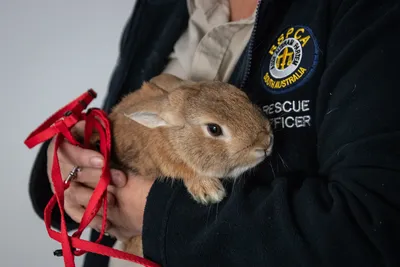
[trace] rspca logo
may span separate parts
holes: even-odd
[[[269,92],[276,94],[287,93],[303,85],[312,75],[318,62],[318,52],[319,50],[317,42],[310,28],[303,26],[294,26],[283,31],[271,46],[263,61],[262,70],[262,82],[265,89]]]

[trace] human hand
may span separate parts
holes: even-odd
[[[108,188],[107,198],[108,204],[107,219],[107,226],[106,231],[110,234],[122,240],[141,234],[142,229],[144,208],[147,196],[153,181],[142,177],[127,177],[124,173],[118,170],[112,169],[111,172],[112,175],[111,184]],[[81,219],[95,187],[99,181],[103,164],[103,156],[96,151],[75,146],[64,140],[58,150],[58,156],[63,179],[66,179],[69,173],[75,166],[79,166],[81,170],[77,174],[76,178],[71,182],[69,187],[65,192],[65,196],[64,205],[66,213],[75,221],[80,223]],[[53,139],[49,146],[47,153],[48,157],[48,176],[51,177],[51,171],[53,160],[55,139]],[[88,226],[100,231],[102,222],[102,208],[99,212]],[[84,122],[80,122],[72,129],[82,134],[84,130]],[[50,182],[53,192],[55,191],[50,178]]]
[[[122,175],[122,180],[127,183],[123,187],[109,186],[109,190],[115,197],[115,201],[114,205],[110,206],[107,212],[107,218],[110,224],[106,231],[111,235],[115,236],[118,240],[123,241],[129,240],[130,238],[141,235],[142,231],[144,212],[148,194],[154,182],[154,178],[138,176],[129,173],[128,176]],[[102,214],[102,210],[100,210],[98,214]]]

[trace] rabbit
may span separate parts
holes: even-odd
[[[205,205],[219,202],[227,195],[220,179],[229,178],[236,178],[256,166],[271,154],[273,145],[273,135],[270,123],[258,107],[253,104],[244,92],[232,85],[218,81],[206,81],[196,82],[184,80],[169,74],[162,74],[146,82],[137,90],[125,96],[111,111],[109,115],[112,132],[112,162],[122,170],[129,171],[147,177],[182,180],[188,191],[195,201]],[[136,237],[123,242],[123,250],[136,255],[143,256],[141,237]],[[94,135],[90,142],[95,144],[99,137]]]

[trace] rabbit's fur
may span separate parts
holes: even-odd
[[[264,117],[260,109],[250,102],[246,94],[237,88],[226,83],[215,81],[198,82],[184,81],[174,76],[167,74],[162,74],[145,83],[140,89],[129,94],[118,104],[114,107],[109,117],[111,123],[113,140],[113,153],[112,161],[123,170],[132,171],[145,177],[179,179],[183,181],[194,200],[203,204],[216,203],[222,200],[226,194],[220,179],[225,178],[235,178],[260,163],[271,153],[272,145],[272,131],[268,119]],[[142,255],[141,238],[137,237],[125,242],[125,251],[138,255]],[[222,135],[215,137],[210,134],[207,127],[211,123],[219,125],[222,129]]]

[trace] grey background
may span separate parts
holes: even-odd
[[[30,150],[22,143],[26,137],[51,114],[89,88],[93,88],[98,92],[98,97],[91,106],[101,106],[111,74],[116,62],[121,32],[135,4],[134,0],[107,1],[103,0],[68,1],[54,0],[0,0],[0,140],[1,144],[0,179],[0,266],[9,267],[25,267],[64,266],[62,258],[57,258],[52,255],[52,251],[59,248],[59,244],[49,238],[43,222],[34,213],[29,200],[28,191],[28,181],[30,170],[38,148]],[[77,267],[81,264],[83,257],[76,258]]]

